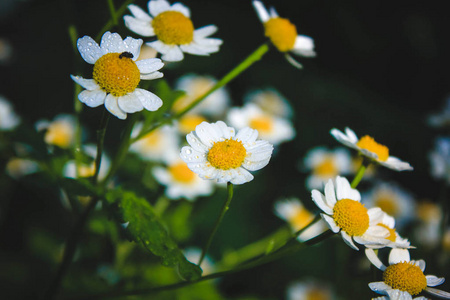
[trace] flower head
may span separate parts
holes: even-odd
[[[358,250],[358,248],[353,241],[368,247],[382,247],[390,242],[386,238],[389,234],[388,229],[379,225],[383,218],[384,214],[380,208],[372,208],[368,209],[360,202],[361,198],[359,191],[350,187],[350,183],[345,178],[337,176],[334,183],[331,178],[325,186],[325,195],[317,190],[312,190],[312,199],[319,208],[325,213],[320,214],[331,230],[336,233],[340,233],[345,242],[353,249]]]
[[[146,90],[138,88],[139,81],[160,78],[164,75],[156,70],[162,69],[164,64],[157,58],[145,59],[137,61],[142,43],[142,40],[128,37],[124,40],[116,33],[106,32],[103,36],[99,46],[89,35],[78,39],[77,46],[82,58],[88,63],[94,65],[93,72],[93,79],[85,79],[79,76],[70,75],[74,81],[86,89],[78,95],[79,100],[90,107],[96,107],[104,104],[107,110],[120,119],[126,119],[128,113],[134,113],[146,109],[150,111],[156,111],[162,104],[162,100],[154,94]]]
[[[258,135],[258,131],[247,127],[236,133],[234,128],[227,126],[222,120],[215,123],[210,123],[204,122],[197,126],[195,131],[188,134],[186,138],[190,146],[186,146],[181,149],[181,157],[188,165],[190,169],[204,179],[217,179],[218,183],[229,182],[236,184],[242,184],[253,180],[253,175],[248,171],[255,171],[260,169],[267,165],[270,159],[274,147],[269,142],[262,140],[257,140]]]
[[[274,46],[281,52],[285,53],[288,60],[297,67],[301,67],[302,66],[287,54],[289,52],[306,57],[313,57],[317,54],[314,51],[314,42],[312,38],[304,35],[298,35],[296,26],[289,21],[288,19],[279,17],[277,11],[272,7],[268,12],[261,1],[256,0],[252,2],[255,9],[261,22],[263,23],[265,31],[265,36],[269,38]]]
[[[208,37],[217,31],[217,27],[213,25],[206,26],[196,30],[190,17],[190,9],[181,3],[176,3],[172,5],[166,0],[149,0],[148,7],[149,14],[136,5],[129,5],[132,16],[128,15],[124,16],[125,25],[132,31],[142,36],[149,37],[156,36],[157,40],[146,43],[162,54],[162,59],[166,61],[181,61],[184,57],[183,52],[198,55],[207,55],[218,51],[223,40]]]
[[[53,121],[41,120],[36,123],[36,128],[40,131],[45,129],[44,140],[48,145],[52,145],[57,146],[61,148],[66,149],[73,145],[75,138],[75,126],[76,121],[74,115],[61,114],[56,116]]]
[[[40,168],[39,164],[35,161],[28,159],[24,158],[12,157],[14,158],[10,158],[6,164],[5,172],[10,176],[15,179],[19,179],[27,175],[38,172]]]
[[[324,284],[323,282],[312,279],[310,279],[303,281],[297,281],[290,284],[287,289],[287,300],[310,300],[308,299],[332,300],[336,298],[334,292],[328,284]]]
[[[367,135],[359,139],[357,137],[353,130],[347,127],[345,133],[344,133],[337,129],[332,129],[330,133],[335,137],[335,139],[346,146],[356,150],[366,157],[388,168],[399,171],[411,170],[414,168],[408,163],[402,161],[396,157],[390,156],[389,149],[385,146],[376,142],[373,138]]]
[[[247,104],[251,103],[255,104],[261,108],[265,112],[279,117],[286,118],[291,118],[293,114],[293,110],[288,100],[275,89],[273,88],[268,88],[260,90],[262,89],[249,91],[244,97],[244,103]]]
[[[92,160],[89,162],[83,162],[78,164],[73,160],[68,161],[64,166],[63,171],[63,176],[70,178],[76,178],[91,177],[95,175],[95,158],[97,154],[97,149],[96,145],[92,144],[88,144],[83,146],[83,151],[86,156]],[[99,179],[105,178],[110,168],[111,163],[109,158],[105,153],[102,156],[99,173],[98,175]]]
[[[13,107],[10,102],[0,95],[0,131],[7,131],[12,130],[19,125],[20,121],[20,117],[14,112]]]
[[[372,290],[380,294],[387,295],[391,299],[401,300],[406,299],[412,299],[412,296],[418,295],[422,290],[445,299],[450,299],[450,293],[432,288],[443,283],[445,279],[437,277],[433,275],[424,275],[425,261],[423,260],[414,261],[410,259],[409,251],[405,249],[392,249],[389,256],[389,266],[384,265],[372,249],[366,249],[366,255],[373,265],[383,271],[383,281],[370,283],[369,286]]]

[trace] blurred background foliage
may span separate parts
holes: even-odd
[[[369,134],[390,148],[390,153],[414,165],[414,171],[399,173],[380,168],[379,176],[387,180],[393,179],[414,194],[415,198],[436,201],[442,192],[442,183],[430,177],[428,155],[436,137],[446,133],[427,126],[426,117],[442,108],[449,92],[450,75],[448,65],[450,19],[446,9],[446,1],[414,2],[309,0],[295,1],[265,1],[266,6],[274,5],[280,15],[291,20],[301,33],[314,38],[318,56],[313,59],[299,58],[305,69],[296,70],[274,49],[227,86],[234,105],[241,105],[246,92],[252,89],[274,87],[289,100],[294,109],[294,123],[298,136],[292,141],[281,145],[266,168],[258,172],[252,182],[236,187],[231,206],[212,244],[210,258],[217,262],[227,253],[266,236],[285,224],[273,214],[273,203],[280,198],[295,196],[303,200],[306,206],[317,213],[304,183],[307,175],[299,171],[298,164],[309,149],[321,145],[333,148],[339,146],[329,133],[330,129],[350,126],[359,136]],[[109,18],[107,2],[102,0],[2,0],[0,6],[0,38],[7,39],[14,49],[11,61],[0,65],[0,93],[13,103],[16,110],[30,126],[41,118],[52,119],[56,114],[73,112],[73,83],[69,76],[89,69],[73,48],[68,33],[68,25],[75,25],[80,36],[96,36]],[[35,299],[49,283],[62,252],[62,246],[77,216],[60,205],[59,191],[50,180],[45,186],[40,175],[30,176],[18,182],[2,174],[0,180],[0,280],[2,299]],[[138,299],[283,299],[288,284],[297,279],[313,277],[332,284],[341,299],[367,299],[374,296],[367,285],[374,277],[367,269],[364,253],[351,250],[338,238],[332,238],[319,245],[267,265],[171,292],[133,298]],[[96,210],[88,225],[89,231],[82,240],[80,250],[64,284],[66,293],[105,291],[114,287],[133,288],[153,286],[179,280],[173,270],[160,265],[158,260],[133,243],[127,242],[125,233],[106,215]],[[206,57],[187,55],[184,61],[168,65],[162,72],[170,86],[183,74],[194,73],[219,78],[235,66],[264,41],[263,30],[250,1],[235,0],[217,1],[196,0],[182,2],[190,7],[195,27],[214,24],[220,29],[216,35],[224,41],[219,53]],[[164,216],[171,234],[181,247],[203,246],[227,193],[221,188],[212,197],[200,198],[194,203],[180,201],[169,207]],[[412,258],[426,258],[428,273],[450,278],[449,263],[442,264],[434,252],[418,249],[413,251]],[[112,117],[106,135],[106,152],[117,145],[124,122]],[[94,143],[101,109],[83,110],[82,121],[92,133],[88,140]],[[130,185],[142,179],[140,172],[133,172],[140,164],[131,157],[123,170]],[[122,36],[133,35],[120,22],[118,31]],[[135,1],[143,8],[147,1]],[[444,284],[441,289],[449,291],[450,285]],[[147,173],[145,184],[152,185]]]

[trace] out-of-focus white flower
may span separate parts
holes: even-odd
[[[332,129],[330,133],[335,137],[335,139],[346,146],[356,150],[363,155],[368,158],[388,168],[398,171],[413,170],[413,167],[408,163],[402,161],[396,157],[389,155],[389,151],[388,147],[378,143],[371,137],[367,135],[359,139],[354,132],[354,131],[347,127],[345,133],[344,133],[337,129]]]
[[[13,48],[9,40],[8,40],[4,38],[0,38],[0,65],[8,64],[10,62],[13,55]]]
[[[0,95],[0,131],[7,131],[12,130],[19,125],[20,121],[20,117],[14,112],[12,104],[4,97]]]
[[[442,210],[436,203],[429,201],[425,200],[419,202],[416,207],[416,216],[419,221],[417,225],[414,229],[414,235],[415,239],[421,248],[426,248],[431,249],[439,245],[440,241],[440,228],[443,216]]]
[[[289,21],[288,19],[279,17],[275,9],[272,6],[268,12],[261,1],[252,1],[253,5],[261,22],[263,23],[265,31],[265,36],[269,38],[274,46],[281,52],[285,54],[289,62],[295,66],[301,68],[302,66],[291,57],[288,53],[289,52],[305,57],[312,57],[316,56],[314,49],[314,42],[312,38],[304,35],[298,35],[296,26]]]
[[[333,150],[329,150],[324,147],[317,147],[309,150],[302,162],[301,170],[310,171],[311,173],[306,180],[306,187],[309,189],[319,189],[330,179],[334,178],[338,175],[344,175],[349,174],[352,170],[352,165],[351,156],[347,149],[337,148]]]
[[[428,124],[434,127],[446,127],[450,126],[450,98],[449,96],[446,100],[445,104],[441,112],[434,114],[430,115],[428,118]]]
[[[260,137],[275,145],[294,139],[295,133],[293,126],[289,120],[265,113],[263,110],[256,105],[251,103],[239,108],[235,107],[230,109],[227,116],[228,121],[230,125],[238,129],[241,129],[247,127],[258,130]]]
[[[90,144],[83,146],[83,151],[86,155],[92,159],[92,162],[88,163],[80,163],[78,166],[78,170],[74,160],[71,160],[66,163],[63,169],[63,176],[70,178],[75,178],[90,177],[94,176],[95,172],[95,160],[97,153],[97,149],[96,145]],[[110,168],[111,163],[109,157],[103,152],[98,178],[103,179],[107,174]]]
[[[162,59],[166,61],[179,61],[183,60],[184,56],[183,52],[189,54],[206,56],[212,53],[219,51],[219,47],[222,43],[222,39],[212,38],[208,37],[217,31],[216,25],[209,25],[195,30],[190,15],[190,9],[184,5],[178,2],[171,5],[167,0],[150,0],[148,3],[148,10],[150,14],[147,13],[139,7],[133,4],[128,6],[132,14],[124,16],[125,25],[132,31],[142,36],[149,37],[156,36],[156,41],[146,43],[162,54]]]
[[[137,60],[139,56],[142,40],[127,37],[124,41],[118,33],[106,32],[103,36],[99,46],[90,36],[85,36],[77,40],[77,47],[83,59],[88,63],[94,65],[93,70],[93,79],[86,79],[79,76],[70,75],[74,81],[86,89],[78,95],[79,100],[90,107],[97,107],[104,104],[108,111],[120,119],[126,119],[128,113],[134,113],[145,109],[151,111],[156,111],[162,104],[162,100],[156,95],[146,90],[137,87],[140,81],[160,78],[164,75],[159,71],[164,65],[160,59],[156,58]]]
[[[401,228],[415,217],[415,200],[411,194],[397,185],[393,183],[382,182],[377,184],[370,190],[363,194],[364,203],[369,206],[379,207],[389,215],[395,218],[397,228]]]
[[[429,155],[431,166],[431,173],[434,178],[446,180],[450,185],[450,137],[441,137],[435,140],[435,147],[433,151]]]
[[[184,248],[183,252],[187,260],[191,262],[191,263],[198,264],[198,263],[200,259],[202,250],[200,248],[196,247],[189,247],[185,249]],[[211,274],[215,271],[216,268],[213,260],[207,255],[206,255],[203,260],[201,264],[202,272],[203,270],[202,275],[206,275]]]
[[[180,112],[188,106],[195,100],[210,90],[217,82],[217,80],[211,76],[205,75],[187,74],[178,79],[175,85],[175,90],[180,90],[185,92],[185,94],[176,100],[171,108],[175,112]],[[228,91],[224,88],[220,88],[212,93],[198,104],[198,105],[189,111],[189,114],[204,115],[214,117],[222,116],[230,104],[230,99]]]
[[[389,235],[389,230],[384,227],[379,225],[382,221],[385,214],[380,208],[373,208],[367,209],[361,202],[360,192],[352,188],[346,178],[337,176],[334,183],[331,178],[325,186],[325,195],[317,190],[312,190],[312,199],[315,203],[324,213],[321,213],[322,218],[325,220],[329,228],[335,233],[340,233],[345,243],[355,250],[359,250],[353,241],[371,248],[381,248],[390,242],[386,239]]]
[[[165,192],[168,198],[173,199],[178,199],[182,197],[192,201],[196,199],[196,197],[210,195],[213,191],[213,187],[214,185],[212,181],[202,179],[195,173],[189,169],[186,163],[179,158],[170,161],[167,167],[154,167],[153,174],[157,181],[167,187]]]
[[[266,166],[271,158],[273,147],[269,142],[262,140],[257,140],[258,136],[258,131],[247,127],[240,130],[236,134],[234,128],[227,126],[222,120],[215,123],[211,123],[204,122],[197,126],[195,131],[188,134],[186,138],[190,146],[186,146],[181,149],[181,157],[188,165],[190,169],[204,179],[217,180],[219,183],[230,182],[234,184],[242,184],[253,180],[253,175],[248,171],[256,171]]]
[[[336,299],[335,293],[328,284],[322,282],[317,280],[310,279],[303,281],[297,281],[290,284],[287,289],[287,300],[311,300],[315,299],[326,300],[331,300]]]
[[[144,160],[166,162],[167,163],[173,160],[173,158],[179,156],[179,138],[176,130],[174,126],[165,125],[152,131],[134,143],[130,147],[130,152],[135,153]],[[137,123],[133,129],[132,133],[132,137],[136,137],[142,130],[142,123]]]
[[[18,158],[14,157],[16,158],[12,158],[7,162],[6,166],[6,170],[5,170],[8,175],[15,179],[19,179],[24,176],[34,173],[40,170],[39,164],[33,160],[21,158]]]
[[[248,92],[244,97],[244,104],[253,103],[259,106],[264,112],[283,118],[291,118],[293,114],[293,110],[288,100],[275,89],[273,88],[269,88],[265,89],[260,89]]]
[[[38,131],[46,130],[44,137],[45,142],[50,145],[54,145],[66,149],[70,147],[74,144],[75,140],[76,121],[74,115],[61,114],[56,116],[53,121],[43,120],[38,121],[35,126]]]
[[[424,291],[444,299],[450,299],[450,293],[433,288],[432,287],[442,284],[445,279],[437,277],[433,275],[424,275],[425,264],[425,260],[411,261],[409,251],[405,249],[392,249],[389,256],[389,266],[385,266],[372,249],[366,249],[366,255],[373,265],[383,272],[383,281],[369,283],[369,287],[374,291],[380,294],[387,295],[391,299],[401,300],[412,299],[412,296],[416,295]]]
[[[293,232],[298,231],[303,228],[310,223],[314,219],[314,215],[306,209],[299,199],[295,198],[290,198],[277,201],[274,206],[275,214],[281,219],[287,222],[290,226]],[[298,236],[299,241],[303,241],[308,240],[315,237],[325,231],[327,227],[323,220],[319,220],[312,225]]]

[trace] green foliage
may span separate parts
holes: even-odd
[[[89,180],[82,178],[77,179],[69,178],[62,178],[59,182],[60,186],[69,194],[71,195],[82,196],[92,196],[96,194],[96,189],[89,181]]]
[[[155,212],[152,206],[143,198],[139,197],[133,192],[118,189],[113,191],[108,192],[106,196],[107,201],[112,204],[116,204],[120,207],[123,220],[129,223],[127,227],[128,231],[136,242],[142,242],[145,248],[155,255],[160,257],[162,264],[168,267],[177,267],[182,278],[188,280],[197,280],[201,275],[202,271],[198,266],[188,261],[168,233],[165,227]]]

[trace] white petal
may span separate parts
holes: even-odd
[[[174,11],[177,11],[181,13],[188,18],[190,18],[190,12],[189,8],[184,5],[180,3],[174,3],[171,7],[170,9]]]
[[[333,209],[330,207],[328,205],[324,195],[317,190],[313,190],[311,193],[312,199],[317,206],[328,215],[332,215],[333,213]]]
[[[370,208],[367,212],[369,216],[369,223],[370,225],[374,224],[373,225],[377,224],[382,223],[383,218],[385,214],[379,207],[375,207],[374,208]],[[385,225],[387,225],[386,223]],[[391,228],[393,228],[392,226]]]
[[[72,79],[73,80],[78,84],[84,88],[88,90],[96,90],[100,88],[95,81],[96,80],[90,79],[86,79],[80,76],[76,76],[70,75]]]
[[[140,101],[138,97],[137,97],[132,93],[128,94],[120,97],[118,97],[118,105],[121,110],[127,113],[132,113],[137,112],[143,110],[143,106]]]
[[[150,22],[139,19],[133,18],[132,16],[126,15],[123,18],[126,27],[137,34],[147,37],[153,36],[155,35],[153,27],[152,27]]]
[[[271,155],[273,151],[273,145],[268,142],[263,140],[259,140],[249,146],[247,145],[243,145],[246,149],[247,153],[245,160],[249,162],[257,162],[270,159]]]
[[[429,287],[428,287],[424,290],[427,292],[431,294],[439,297],[445,299],[450,299],[450,293],[437,289]]]
[[[415,261],[415,263],[422,271],[423,272],[425,270],[426,264],[424,260],[419,260]]]
[[[85,36],[77,40],[77,47],[82,57],[87,63],[91,64],[95,64],[96,61],[106,53],[101,49],[101,48],[92,38],[88,36]]]
[[[386,289],[387,290],[392,289],[390,286],[385,283],[381,281],[382,282],[373,282],[369,283],[369,286],[371,290],[380,294],[384,294],[387,295]]]
[[[217,142],[218,141],[222,138],[222,131],[218,128],[217,127],[215,123],[211,124],[210,124],[206,122],[203,122],[197,126],[195,130],[195,133],[202,143],[208,147],[208,148],[212,147],[213,143]]]
[[[191,147],[187,146],[184,146],[181,150],[180,155],[181,159],[187,163],[192,165],[193,164],[202,163],[206,163],[206,157],[204,153],[197,151]]]
[[[368,259],[374,266],[383,271],[386,270],[386,267],[381,261],[373,249],[370,249],[366,248],[365,251],[366,256]]]
[[[349,246],[355,250],[359,251],[359,249],[353,242],[352,237],[345,232],[343,231],[341,231],[341,236],[342,236],[345,243]]]
[[[184,58],[183,52],[181,51],[180,47],[175,45],[176,46],[170,46],[169,50],[165,53],[164,52],[161,58],[163,59],[161,60],[167,61],[174,62],[183,60]]]
[[[127,115],[118,105],[118,99],[110,94],[108,94],[105,101],[105,106],[108,111],[115,116],[120,119],[126,119]]]
[[[381,161],[379,161],[380,164],[391,169],[399,171],[403,171],[407,170],[408,171],[413,170],[413,168],[409,163],[402,161],[399,159],[395,157],[391,156],[389,156],[387,160],[383,162]]]
[[[132,60],[135,61],[138,59],[140,52],[141,47],[143,43],[143,40],[141,39],[136,39],[129,37],[128,37],[123,41],[124,47],[124,51],[129,52],[133,55]]]
[[[307,57],[313,57],[317,55],[314,51],[314,43],[313,39],[307,36],[302,35],[298,35],[295,41],[294,48],[290,51],[298,55],[304,56]]]
[[[245,144],[252,143],[254,143],[256,140],[258,136],[258,131],[254,129],[247,127],[245,127],[237,132],[235,139],[240,141]]]
[[[156,79],[161,78],[165,75],[164,74],[158,71],[153,72],[148,74],[141,74],[140,77],[141,80],[152,80]]]
[[[396,289],[392,289],[386,291],[389,297],[389,299],[402,300],[412,300],[412,296],[407,292],[405,291],[401,291]]]
[[[236,185],[239,185],[250,181],[254,179],[253,175],[246,170],[242,168],[237,168],[232,171],[233,173],[233,178],[229,181],[232,183]]]
[[[402,262],[409,262],[410,260],[410,255],[408,250],[407,249],[395,248],[391,250],[389,256],[389,263],[390,265]]]
[[[152,0],[148,2],[148,9],[150,13],[153,17],[155,17],[159,14],[165,11],[170,10],[170,4],[168,1],[164,0]]]
[[[106,94],[105,92],[99,89],[98,90],[94,90],[90,91],[91,90],[85,90],[81,92],[78,96],[79,100],[83,103],[90,107],[96,107],[101,105],[105,103]]]
[[[348,127],[346,127],[345,130],[345,132],[347,136],[349,141],[353,143],[357,143],[359,139],[358,140],[357,136],[353,130]]]
[[[333,208],[336,203],[336,190],[335,192],[333,181],[332,182],[331,178],[325,186],[325,191],[324,189],[325,194],[325,198],[328,206]]]
[[[133,4],[129,4],[131,5],[128,5],[128,8],[135,18],[139,19],[140,20],[145,21],[150,23],[152,20],[152,18],[142,9],[138,6]]]
[[[187,134],[186,139],[190,146],[195,150],[201,153],[207,153],[209,149],[208,148],[208,147],[203,144],[196,136],[195,134],[191,132],[192,133]]]
[[[188,45],[180,45],[180,50],[181,48],[182,52],[191,54],[195,55],[206,56],[210,55],[208,51],[205,51],[205,47],[202,46],[195,43],[192,43]],[[216,50],[217,53],[218,49],[218,47]]]
[[[136,97],[138,97],[141,103],[145,109],[151,111],[155,111],[159,109],[162,105],[162,100],[156,95],[146,90],[138,88],[137,87],[133,93]]]
[[[343,177],[337,176],[336,181],[336,195],[338,200],[345,199],[349,199],[357,201],[361,201],[361,196],[359,192],[355,189],[351,188],[350,184],[347,179]]]
[[[213,34],[217,31],[217,27],[214,25],[208,25],[203,27],[202,27],[195,30],[194,32],[194,36],[201,38],[207,37]]]
[[[164,63],[158,58],[149,58],[151,59],[146,59],[137,61],[136,64],[140,72],[140,73],[145,74],[151,73],[156,71],[160,69],[164,66]]]
[[[321,216],[326,223],[329,228],[335,233],[338,233],[341,229],[335,222],[333,218],[328,215],[321,213]]]
[[[103,34],[100,45],[100,48],[107,53],[120,53],[125,51],[125,46],[121,37],[118,33],[115,33],[107,32]]]
[[[441,284],[444,283],[445,279],[446,278],[439,278],[433,275],[428,275],[426,276],[427,282],[427,286],[433,287]]]
[[[252,1],[252,3],[255,9],[260,20],[264,23],[270,19],[269,13],[266,9],[261,1]]]

